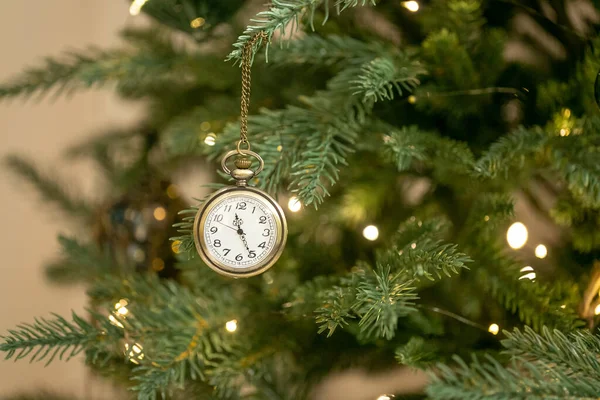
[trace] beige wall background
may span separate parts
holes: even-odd
[[[71,310],[82,311],[85,304],[84,287],[52,287],[44,278],[42,264],[57,254],[56,236],[60,232],[68,232],[68,226],[60,217],[44,206],[33,190],[19,183],[13,176],[0,168],[0,255],[0,334],[19,323],[31,321],[34,316],[47,316],[51,311],[68,315]],[[0,64],[0,81],[6,81],[26,66],[34,64],[47,55],[55,55],[64,50],[84,47],[90,43],[103,47],[118,43],[116,33],[123,26],[133,21],[125,1],[63,0],[1,0],[0,5],[0,16],[2,60]],[[92,167],[85,165],[66,165],[60,156],[63,149],[88,136],[107,123],[126,124],[136,118],[136,112],[128,105],[120,103],[108,90],[80,93],[69,99],[45,99],[39,102],[16,100],[0,103],[0,157],[10,153],[19,153],[30,157],[43,165],[56,167],[69,178],[82,184],[90,195],[94,194]],[[84,369],[81,360],[77,359],[68,363],[56,362],[45,368],[39,363],[0,361],[0,398],[19,392],[46,389],[75,395],[79,398],[98,400],[115,398],[111,388],[91,380]]]

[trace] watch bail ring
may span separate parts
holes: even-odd
[[[248,155],[253,157],[258,160],[259,164],[258,168],[254,172],[253,176],[257,176],[264,168],[264,161],[261,156],[254,152],[248,149],[246,150],[241,150],[240,154],[237,149],[227,152],[223,157],[221,162],[221,166],[223,170],[226,174],[231,175],[231,170],[227,166],[227,160],[235,155],[243,154],[241,155]],[[239,148],[239,143],[238,146]]]

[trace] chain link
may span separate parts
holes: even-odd
[[[246,150],[250,150],[250,143],[248,139],[248,111],[250,102],[251,84],[251,66],[253,55],[253,46],[259,41],[266,40],[268,35],[263,31],[261,31],[247,41],[243,49],[242,58],[242,84],[241,107],[240,136],[240,140],[237,145],[237,151],[239,154],[243,154],[242,144],[246,146]]]

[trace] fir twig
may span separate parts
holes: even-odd
[[[268,52],[268,46],[274,34],[278,31],[281,35],[281,39],[285,39],[286,35],[291,35],[299,29],[301,20],[304,15],[308,16],[308,22],[312,29],[314,29],[314,17],[316,9],[323,3],[327,11],[329,8],[329,0],[299,0],[292,3],[282,0],[273,0],[268,10],[259,12],[255,18],[250,21],[255,25],[249,25],[233,46],[235,49],[228,55],[227,60],[234,60],[237,62],[241,61],[242,51],[247,42],[261,31],[267,34],[267,40],[266,52]],[[340,11],[350,7],[355,7],[359,5],[364,6],[369,3],[375,5],[375,0],[337,0],[336,5]],[[262,44],[262,40],[259,40],[253,48],[253,56]],[[293,24],[291,31],[285,31],[289,24]]]
[[[43,173],[31,162],[19,156],[8,156],[5,160],[5,165],[17,175],[27,181],[36,188],[43,198],[45,203],[54,205],[67,216],[86,220],[90,218],[92,214],[91,207],[83,198],[81,194],[75,192],[73,185],[68,185],[59,181],[59,179],[48,174]]]

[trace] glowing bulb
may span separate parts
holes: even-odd
[[[547,249],[545,245],[541,244],[535,248],[535,256],[538,258],[542,259],[546,257],[547,255]]]
[[[122,307],[126,307],[128,304],[128,300],[124,299],[120,299],[119,302],[116,303],[114,307],[116,311]]]
[[[155,208],[153,213],[154,217],[157,221],[161,221],[165,219],[167,214],[165,208],[161,206]]]
[[[402,1],[402,6],[412,12],[417,12],[419,9],[419,3],[416,1],[404,1],[403,3]]]
[[[237,320],[234,319],[227,322],[225,326],[226,330],[231,333],[235,332],[237,329]]]
[[[126,316],[129,312],[127,308],[123,306],[124,307],[120,307],[117,311],[117,313],[123,316]]]
[[[130,345],[126,343],[124,347],[125,347],[125,353],[129,360],[131,362],[135,364],[139,364],[139,360],[143,360],[144,359],[143,348],[139,343],[136,343],[131,346]]]
[[[302,207],[302,205],[300,201],[296,196],[293,196],[289,199],[288,204],[288,209],[293,212],[299,212]]]
[[[149,0],[134,0],[130,6],[129,13],[133,16],[139,15],[143,6]]]
[[[488,332],[492,333],[493,335],[497,335],[499,332],[500,326],[494,323],[490,325],[488,329]]]
[[[118,327],[122,329],[124,329],[124,325],[119,321],[118,322],[117,318],[112,315],[109,315],[108,318],[111,324]]]
[[[514,249],[519,249],[523,247],[526,243],[528,238],[528,232],[526,227],[523,223],[519,222],[514,222],[509,228],[506,235],[507,241],[510,247]]]
[[[531,266],[526,266],[519,271],[522,272],[528,272],[528,273],[519,277],[519,280],[526,279],[533,280],[536,278],[536,274]]]
[[[411,104],[415,104],[417,101],[417,100],[416,96],[412,95],[411,94],[408,98],[408,102]]]
[[[205,19],[201,17],[197,17],[199,18],[196,18],[190,22],[190,26],[195,29],[196,29],[204,25],[205,23]]]
[[[564,304],[560,306],[561,309],[565,309],[566,307],[566,305]]]
[[[391,400],[391,397],[388,395],[382,395],[378,397],[377,400]]]
[[[368,225],[370,226],[365,227],[363,231],[363,235],[367,240],[374,241],[378,238],[379,234],[378,228],[377,227],[373,225]]]
[[[595,308],[595,312],[594,310],[595,315],[600,315],[600,304],[598,304]]]
[[[204,140],[204,143],[209,146],[214,146],[216,143],[216,135],[213,133],[209,133]]]

